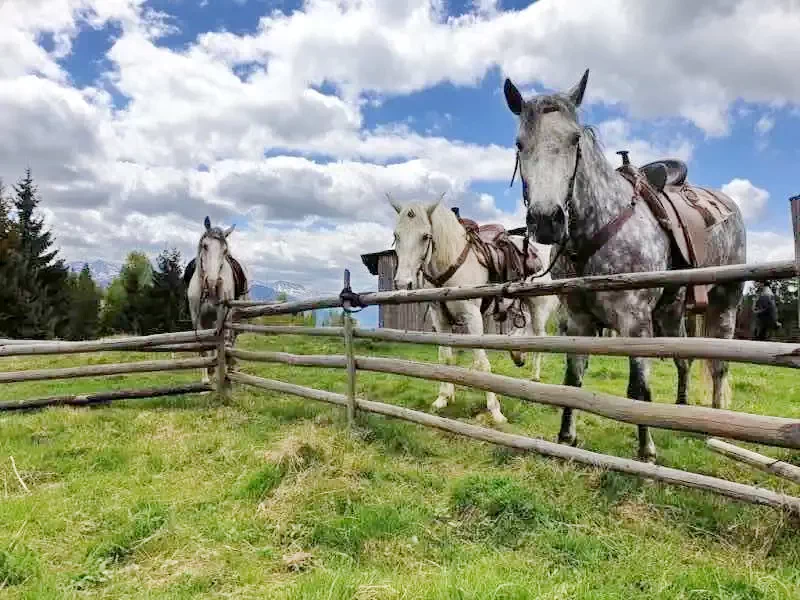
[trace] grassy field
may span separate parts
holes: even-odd
[[[356,598],[360,600],[406,598],[737,599],[800,598],[800,524],[777,512],[691,491],[505,450],[378,417],[365,418],[363,436],[348,435],[342,410],[294,398],[238,388],[225,406],[210,395],[127,402],[91,409],[58,408],[34,413],[0,415],[0,598]],[[800,418],[800,389],[795,371],[734,365],[732,409]],[[702,439],[667,431],[653,431],[661,464],[702,472],[800,495],[800,487],[736,465],[705,450]],[[198,372],[1,386],[0,400],[199,380]],[[358,391],[369,398],[425,410],[436,397],[437,383],[359,372]],[[635,428],[583,413],[577,418],[582,447],[627,457],[636,455]],[[559,411],[501,397],[509,431],[555,439]],[[344,372],[265,365],[242,365],[246,371],[343,393]],[[342,353],[339,339],[239,337],[241,347],[311,353]],[[628,363],[619,359],[594,357],[585,386],[624,395]],[[164,355],[110,354],[24,360],[0,359],[3,370],[165,357]],[[484,394],[457,387],[457,402],[443,411],[446,416],[485,423]],[[358,342],[357,353],[435,360],[436,348]],[[675,373],[671,361],[653,361],[653,392],[658,402],[673,402]],[[491,353],[494,371],[527,378],[530,368],[516,369],[506,353]],[[563,354],[545,357],[543,380],[557,383],[562,379]],[[798,453],[762,448],[763,452],[798,462]],[[12,455],[30,492],[26,493],[11,468]],[[472,354],[463,352],[458,364],[469,365]]]

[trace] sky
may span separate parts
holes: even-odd
[[[384,197],[387,192],[400,201],[430,201],[445,193],[445,201],[476,221],[523,225],[519,183],[509,189],[517,122],[504,103],[501,84],[508,75],[526,95],[572,87],[587,68],[591,70],[580,119],[596,126],[610,162],[618,165],[617,149],[628,149],[637,165],[665,156],[687,160],[691,182],[724,190],[740,205],[748,225],[748,262],[775,260],[794,256],[787,197],[800,193],[800,48],[800,0],[672,0],[658,3],[635,0],[540,0],[533,3],[504,0],[307,0],[0,0],[0,177],[9,186],[30,167],[40,190],[42,212],[66,260],[123,260],[131,249],[154,254],[171,246],[192,257],[207,214],[215,225],[237,225],[229,244],[254,280],[289,280],[326,294],[340,290],[343,268],[352,270],[354,290],[375,290],[377,282],[361,263],[360,255],[389,247],[395,214]]]

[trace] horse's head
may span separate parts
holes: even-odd
[[[520,173],[523,187],[523,199],[527,207],[526,221],[529,234],[534,240],[544,244],[553,244],[565,241],[569,235],[569,215],[579,158],[580,141],[583,130],[577,119],[577,110],[583,99],[589,73],[588,68],[578,84],[568,92],[537,96],[526,101],[510,79],[505,79],[504,92],[509,109],[519,117],[519,129],[516,141]]]
[[[388,197],[390,203],[397,213],[397,218],[394,233],[394,245],[397,257],[397,266],[395,274],[394,283],[396,289],[409,289],[415,284],[419,283],[420,275],[423,268],[430,259],[433,248],[433,238],[431,218],[441,199],[431,204],[415,203],[403,206]]]
[[[211,301],[216,302],[221,298],[223,281],[222,276],[229,252],[227,238],[234,229],[235,225],[223,230],[218,227],[211,227],[210,217],[206,216],[204,221],[205,231],[201,237],[198,246],[197,262],[198,274],[203,295]]]

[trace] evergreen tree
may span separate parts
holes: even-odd
[[[16,283],[12,289],[16,299],[9,312],[15,313],[12,319],[11,333],[13,337],[41,339],[64,335],[68,324],[69,288],[69,271],[61,259],[56,260],[57,252],[53,247],[52,234],[44,228],[43,220],[34,214],[39,202],[38,192],[28,168],[23,179],[14,187],[15,195],[13,202],[17,215],[17,222],[13,225],[17,233],[17,261],[15,268]]]
[[[17,330],[20,317],[18,301],[18,290],[21,271],[21,263],[19,253],[19,237],[16,225],[11,219],[9,212],[9,202],[6,198],[4,186],[0,180],[0,337],[18,337]]]
[[[93,280],[88,265],[84,265],[79,275],[70,275],[70,286],[71,296],[69,318],[69,324],[67,332],[68,339],[75,340],[95,339],[99,332],[99,313],[102,294]]]
[[[149,333],[169,332],[180,330],[179,322],[188,319],[188,308],[185,285],[182,277],[183,267],[180,253],[177,249],[163,250],[157,259],[157,269],[152,276],[152,285],[149,289],[149,308],[145,320],[145,331]]]

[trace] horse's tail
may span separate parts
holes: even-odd
[[[700,378],[702,394],[702,400],[704,404],[711,405],[713,401],[713,366],[714,360],[710,359],[700,359]],[[707,337],[706,321],[704,317],[697,315],[693,315],[687,319],[691,331],[689,333],[691,337]],[[729,378],[727,375],[722,379],[721,400],[720,408],[727,408],[730,404],[732,393]]]

